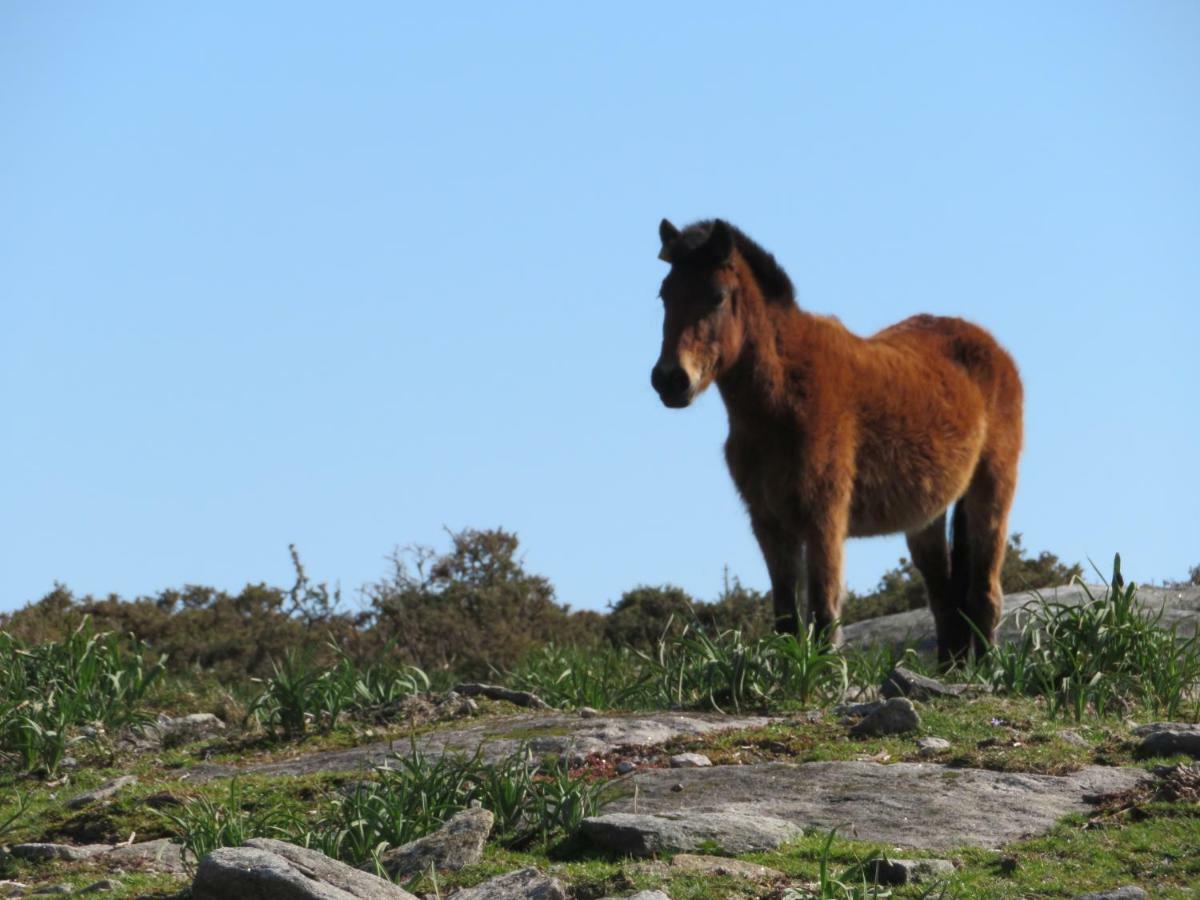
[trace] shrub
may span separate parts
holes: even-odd
[[[498,529],[482,531],[468,530],[452,534],[452,550],[442,556],[427,548],[414,548],[393,557],[393,575],[364,589],[372,610],[377,640],[393,643],[403,659],[429,672],[451,672],[464,677],[484,677],[492,668],[508,669],[533,648],[551,641],[573,628],[567,607],[555,603],[553,587],[546,578],[526,572],[517,554],[519,544],[517,535]]]

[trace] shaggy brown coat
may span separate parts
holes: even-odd
[[[925,580],[937,629],[939,656],[945,662],[993,639],[1001,609],[1000,575],[1022,441],[1022,385],[1014,362],[987,331],[962,319],[917,315],[863,339],[833,319],[804,312],[795,303],[791,282],[770,254],[722,220],[699,222],[681,232],[663,219],[661,257],[672,265],[660,289],[665,311],[663,345],[651,381],[666,406],[683,408],[715,380],[728,412],[727,464],[747,509],[770,574],[777,631],[798,631],[797,591],[807,589],[809,618],[819,630],[831,628],[839,617],[845,538],[905,532],[914,563]],[[947,539],[946,512],[954,504],[952,547]]]

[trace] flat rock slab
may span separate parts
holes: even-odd
[[[152,871],[171,873],[179,873],[185,871],[182,846],[164,838],[132,844],[100,844],[78,845],[43,843],[20,844],[10,847],[9,851],[14,857],[33,862],[97,860],[119,864],[135,863],[140,867]]]
[[[480,749],[483,761],[494,763],[510,757],[526,746],[534,755],[585,756],[592,753],[606,753],[625,745],[656,745],[677,737],[695,737],[718,731],[766,726],[773,719],[759,716],[736,717],[702,713],[659,713],[635,715],[604,715],[582,720],[578,715],[554,713],[534,714],[482,720],[462,727],[449,728],[421,735],[414,740],[417,751],[434,757],[450,752],[472,755]],[[187,779],[198,782],[236,774],[297,775],[325,772],[350,772],[382,765],[391,755],[408,755],[413,745],[405,739],[342,750],[317,752],[282,761],[240,767],[213,765],[196,766],[186,772]]]
[[[936,650],[934,623],[928,608],[869,619],[845,626],[843,630],[844,643],[853,646],[871,646],[912,643],[920,650]],[[1151,613],[1162,611],[1161,626],[1168,628],[1178,623],[1180,636],[1190,637],[1195,634],[1200,617],[1200,587],[1169,589],[1138,585],[1137,600],[1140,607]],[[1003,608],[1004,616],[998,636],[1001,641],[1013,640],[1019,632],[1011,614],[1037,600],[1029,591],[1006,594]],[[1054,588],[1042,589],[1039,593],[1047,600],[1072,605],[1086,602],[1087,598],[1082,586],[1071,585]],[[1092,595],[1100,599],[1104,594],[1104,586],[1088,585]]]
[[[137,783],[138,779],[136,775],[123,775],[104,783],[98,787],[77,796],[68,801],[67,805],[69,809],[75,810],[112,797],[122,789]]]
[[[1169,756],[1177,754],[1188,754],[1200,759],[1200,724],[1166,722],[1168,723],[1151,723],[1137,728],[1134,733],[1141,736],[1142,740],[1138,748],[1138,753],[1143,756]]]
[[[454,900],[567,900],[567,892],[565,886],[557,878],[544,874],[535,867],[529,867],[489,879],[475,886],[460,889],[449,895]]]
[[[669,844],[685,819],[700,828],[717,813],[786,822],[801,828],[838,829],[840,834],[900,847],[923,849],[946,849],[963,846],[997,847],[1047,830],[1065,815],[1091,809],[1087,798],[1128,789],[1151,777],[1140,769],[1092,766],[1067,776],[1004,773],[924,763],[845,762],[779,763],[638,772],[620,783],[624,794],[604,808],[602,819],[637,810],[643,831],[653,828],[658,817],[658,833],[641,838],[645,843]]]
[[[253,839],[241,848],[219,848],[201,860],[191,890],[192,900],[230,900],[234,898],[255,898],[259,900],[416,900],[411,894],[388,881],[353,868],[315,851],[272,839]]]
[[[723,809],[700,812],[693,811],[646,813],[611,813],[583,819],[580,833],[595,845],[619,854],[645,857],[667,852],[715,847],[727,853],[738,854],[770,850],[803,835],[803,828],[791,821],[759,813]]]

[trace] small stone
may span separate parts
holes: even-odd
[[[838,715],[848,718],[861,718],[869,715],[877,711],[883,707],[885,701],[878,700],[854,704],[840,704],[834,707],[833,712]]]
[[[450,896],[455,900],[567,900],[567,892],[561,881],[545,874],[535,867],[529,867],[517,871],[494,877],[473,887],[460,889]]]
[[[1070,729],[1064,729],[1058,733],[1058,737],[1065,742],[1077,746],[1085,747],[1090,746],[1089,742],[1077,731]]]
[[[54,885],[37,888],[27,893],[26,896],[61,895],[68,895],[73,893],[73,887],[68,883]]]
[[[494,822],[494,815],[484,808],[471,808],[453,815],[436,832],[384,852],[379,859],[393,881],[429,871],[431,867],[440,870],[457,870],[478,863]],[[371,870],[373,863],[363,867]]]
[[[676,783],[671,786],[670,790],[675,793],[683,792],[685,786],[681,783]]]
[[[231,900],[235,898],[287,898],[293,900],[414,900],[413,895],[386,880],[361,871],[310,849],[267,838],[254,838],[239,848],[220,848],[205,856],[199,863],[191,889],[192,900]]]
[[[79,762],[75,757],[67,755],[63,757],[60,761],[59,765],[61,769],[74,769],[79,767]]]
[[[712,764],[711,760],[705,755],[697,753],[680,753],[670,757],[669,763],[671,768],[693,768],[710,767]]]
[[[593,708],[584,706],[577,711],[580,718],[589,719],[597,718],[599,715],[598,711]]]
[[[1138,749],[1138,754],[1142,756],[1168,756],[1183,753],[1200,759],[1200,724],[1182,723],[1152,723],[1135,729],[1135,734],[1143,737]]]
[[[942,859],[872,859],[867,862],[865,867],[867,877],[875,883],[882,885],[899,885],[925,883],[952,875],[956,871],[953,862]]]
[[[76,861],[83,860],[110,850],[111,846],[106,844],[76,845],[45,843],[26,843],[12,846],[8,849],[12,856],[26,861],[39,862],[55,860]]]
[[[884,681],[881,687],[881,693],[884,698],[907,697],[917,700],[928,700],[935,697],[957,697],[965,691],[966,685],[948,685],[936,679],[921,675],[902,666],[896,666]]]
[[[850,729],[851,733],[857,736],[872,736],[903,733],[915,730],[920,727],[920,718],[911,701],[905,697],[897,697],[888,700],[882,707],[864,718]]]
[[[124,775],[108,781],[93,790],[83,793],[68,801],[67,807],[71,809],[78,809],[111,797],[123,788],[138,783],[137,775]]]
[[[627,760],[622,760],[617,764],[616,769],[617,773],[623,775],[628,774],[637,768],[636,764]]]
[[[1073,900],[1144,900],[1147,896],[1146,892],[1138,886],[1123,886],[1112,890],[1086,893],[1074,896]]]
[[[951,749],[951,742],[943,738],[931,736],[922,738],[917,741],[917,746],[921,756],[934,756],[944,751]]]
[[[105,892],[117,890],[121,887],[120,882],[113,879],[102,879],[86,886],[79,893],[84,894]]]

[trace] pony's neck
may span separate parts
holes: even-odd
[[[781,412],[785,409],[787,377],[785,361],[782,355],[782,331],[789,328],[794,329],[805,316],[794,303],[778,304],[766,300],[745,263],[739,261],[741,290],[739,300],[742,305],[740,312],[743,329],[743,342],[737,357],[716,380],[731,419],[743,414],[760,415]]]

